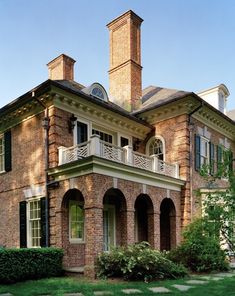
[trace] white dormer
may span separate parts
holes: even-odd
[[[229,92],[227,88],[224,84],[220,84],[220,85],[198,93],[196,94],[199,96],[204,100],[223,113],[226,114],[227,97],[229,96]]]
[[[108,97],[107,93],[105,89],[101,84],[97,83],[93,83],[93,84],[88,87],[87,87],[81,90],[85,93],[93,96],[103,101],[108,101]]]

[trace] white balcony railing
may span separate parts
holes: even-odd
[[[177,163],[171,164],[165,162],[158,159],[156,155],[149,156],[136,152],[134,152],[131,146],[120,147],[100,140],[100,137],[97,135],[92,135],[89,141],[69,148],[63,147],[58,147],[59,153],[59,165],[65,164],[74,161],[93,155],[95,155],[112,161],[121,163],[135,167],[154,172],[173,177],[179,178],[179,167]]]

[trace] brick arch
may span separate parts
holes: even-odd
[[[175,247],[176,245],[176,208],[174,203],[172,199],[170,198],[165,198],[161,201],[160,208],[160,250],[169,250]]]
[[[139,194],[136,199],[135,202],[134,206],[135,210],[135,240],[136,242],[147,241],[153,246],[154,246],[154,205],[152,200],[150,196],[146,194]]]
[[[84,266],[85,244],[83,243],[75,243],[70,241],[69,232],[69,202],[72,201],[77,201],[82,204],[83,204],[84,207],[85,200],[83,195],[81,191],[77,189],[73,188],[75,189],[70,189],[66,191],[62,199],[61,206],[61,227],[62,247],[64,250],[64,255],[63,262],[65,267],[70,266],[68,267],[73,267]],[[73,258],[72,260],[70,259]]]
[[[113,209],[114,219],[113,224],[114,222],[114,237],[115,235],[114,242],[113,240],[114,245],[124,245],[126,244],[127,236],[127,217],[126,219],[127,211],[127,206],[126,199],[124,195],[120,189],[114,188],[109,188],[105,193],[103,197],[103,235],[104,243],[105,245],[107,240],[108,242],[107,234],[107,230],[104,229],[108,219],[107,214],[109,213],[111,207]]]

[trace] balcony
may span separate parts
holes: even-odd
[[[144,154],[133,151],[132,147],[130,146],[121,147],[102,141],[98,135],[92,135],[89,141],[82,143],[78,145],[67,148],[62,146],[58,148],[59,152],[59,165],[65,164],[94,155],[111,161],[116,162],[130,166],[153,172],[172,177],[179,178],[179,167],[177,163],[172,164],[159,160],[156,155],[148,156]]]

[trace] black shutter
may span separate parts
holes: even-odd
[[[5,132],[4,136],[5,150],[5,170],[6,172],[11,171],[12,167],[11,154],[11,132],[10,130],[6,132]]]
[[[210,174],[213,175],[214,175],[214,169],[215,157],[214,148],[214,144],[210,142],[209,144],[210,156],[209,154],[210,164]]]
[[[198,171],[200,170],[201,164],[200,149],[200,137],[199,135],[195,135],[195,170]]]
[[[233,153],[230,149],[229,154],[229,170],[231,174],[233,171]]]
[[[20,247],[22,248],[26,248],[27,246],[27,220],[26,211],[27,205],[26,201],[23,201],[19,203],[19,208],[20,226]]]
[[[40,243],[41,247],[46,247],[46,198],[44,197],[43,199],[42,197],[40,201],[41,205],[41,239]]]
[[[223,152],[222,147],[218,145],[217,148],[217,169],[218,171],[221,170],[221,166],[222,162]]]

